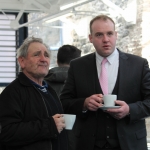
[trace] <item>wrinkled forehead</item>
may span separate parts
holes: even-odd
[[[42,43],[37,42],[33,42],[32,44],[31,42],[28,48],[28,53],[30,53],[38,51],[49,53],[49,51],[46,46]]]

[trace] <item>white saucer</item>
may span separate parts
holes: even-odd
[[[98,107],[103,110],[112,109],[116,109],[122,107],[120,106],[108,106],[104,107],[106,106],[100,106],[102,107]]]

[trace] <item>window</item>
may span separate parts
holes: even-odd
[[[16,16],[11,14],[6,16],[2,14],[0,14],[0,84],[1,86],[6,85],[16,78],[16,31],[11,29],[9,25],[11,20],[13,20],[17,17]]]
[[[26,27],[20,28],[17,30],[11,29],[10,24],[11,21],[16,19],[17,13],[10,13],[5,15],[1,14],[0,15],[0,88],[7,85],[15,79],[18,73],[18,65],[16,59],[16,53],[17,49],[22,43],[24,39],[28,36],[28,31],[27,33],[28,28]],[[27,13],[24,13],[20,19],[19,23],[21,24],[27,21]],[[1,88],[0,91],[1,93]]]

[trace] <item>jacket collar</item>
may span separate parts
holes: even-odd
[[[20,72],[18,76],[19,82],[22,84],[26,86],[33,86],[29,78],[22,72]]]

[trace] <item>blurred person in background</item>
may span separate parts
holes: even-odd
[[[64,84],[67,77],[68,71],[70,64],[71,60],[75,59],[81,56],[81,50],[80,50],[74,46],[70,45],[65,45],[61,46],[58,50],[57,57],[57,61],[58,67],[53,67],[55,68],[50,69],[48,74],[45,78],[45,79],[57,93],[58,95],[59,97],[62,90]]]
[[[58,50],[57,57],[57,61],[58,67],[53,67],[55,68],[50,69],[48,74],[45,78],[45,79],[57,93],[59,97],[65,82],[67,78],[68,71],[70,64],[71,60],[81,57],[81,50],[80,50],[76,47],[72,45],[62,45]],[[72,130],[67,130],[68,137],[69,141],[69,150],[74,149],[75,145],[73,144],[75,139],[74,136],[74,132],[73,134]]]

